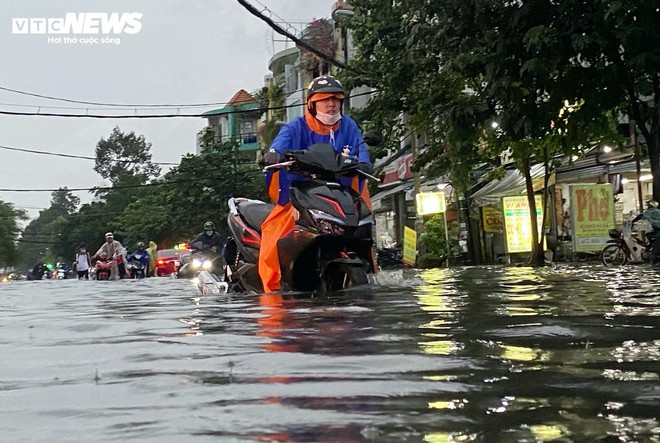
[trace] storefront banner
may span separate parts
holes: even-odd
[[[612,186],[608,184],[586,185],[570,185],[571,221],[573,228],[573,250],[577,252],[596,252],[602,250],[606,245],[609,238],[609,230],[614,227],[614,206]]]
[[[493,206],[482,206],[482,212],[483,224],[484,232],[489,233],[493,233],[502,232],[503,228],[502,215],[501,211],[497,208]]]
[[[416,234],[415,230],[411,228],[406,226],[404,229],[403,263],[408,266],[414,267],[416,262]]]
[[[527,196],[502,197],[502,204],[506,237],[507,253],[531,252],[532,248],[532,240],[530,210]],[[538,231],[540,236],[542,226],[543,216],[542,212],[543,208],[542,199],[540,195],[535,195],[535,203],[536,207]]]

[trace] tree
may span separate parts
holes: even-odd
[[[182,158],[180,164],[165,175],[164,180],[168,185],[163,187],[164,197],[162,202],[168,209],[171,222],[166,237],[175,239],[182,238],[189,238],[201,231],[204,222],[212,220],[223,237],[229,235],[225,221],[228,214],[227,200],[231,197],[259,198],[265,196],[263,176],[251,160],[244,158],[241,154],[236,143],[231,142],[219,143],[209,139],[207,144],[203,146],[200,155],[188,155]]]
[[[69,191],[67,187],[63,187],[55,191],[51,195],[51,204],[50,208],[54,211],[58,211],[62,215],[69,215],[75,212],[77,208],[80,203],[80,198],[74,195]]]
[[[28,219],[25,211],[17,209],[11,204],[0,200],[0,267],[14,266],[18,261],[19,255],[17,246],[17,242],[20,231],[19,221]]]
[[[122,177],[131,176],[136,177],[140,183],[146,183],[148,179],[157,177],[161,169],[151,161],[151,143],[147,143],[143,135],[137,136],[132,132],[124,134],[116,126],[109,137],[98,142],[96,149],[96,158],[94,170],[115,185]]]
[[[557,163],[553,160],[559,155],[579,152],[602,141],[614,138],[615,117],[622,97],[615,89],[594,87],[596,83],[611,84],[613,62],[601,63],[597,56],[604,51],[596,45],[586,46],[582,36],[595,34],[598,21],[591,16],[603,13],[603,5],[619,2],[604,0],[597,2],[600,9],[592,11],[592,4],[574,0],[555,2],[548,0],[511,1],[495,0],[448,0],[441,2],[414,0],[394,3],[376,0],[354,0],[354,4],[359,11],[358,19],[351,22],[359,55],[356,66],[368,75],[353,74],[352,82],[364,82],[380,91],[371,104],[376,116],[386,108],[390,118],[379,121],[389,135],[396,135],[396,127],[410,126],[412,131],[426,134],[425,153],[416,161],[416,167],[427,166],[427,173],[438,174],[449,170],[458,186],[469,184],[469,174],[477,162],[492,162],[502,150],[511,149],[518,168],[525,174],[532,226],[533,244],[532,263],[543,263],[542,242],[537,236],[532,180],[529,171],[533,163],[545,163],[547,172]],[[636,12],[654,15],[650,1]],[[391,118],[397,108],[410,117],[405,120]],[[589,56],[600,63],[588,63]]]

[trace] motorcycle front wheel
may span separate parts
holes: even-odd
[[[364,268],[358,266],[341,264],[340,265],[328,267],[326,274],[322,277],[321,288],[321,293],[329,293],[358,286],[369,284],[369,279],[367,273]]]
[[[603,249],[601,257],[602,263],[606,266],[620,266],[626,264],[628,260],[627,256],[625,252],[619,245],[612,244],[607,246]]]

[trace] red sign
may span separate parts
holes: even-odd
[[[381,185],[407,180],[413,177],[413,174],[411,168],[412,158],[412,154],[407,154],[397,159],[384,168]]]

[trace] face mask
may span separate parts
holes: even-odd
[[[213,231],[211,230],[206,230],[205,233],[207,236],[211,236],[213,233]]]
[[[341,118],[341,113],[334,114],[326,114],[319,112],[317,112],[316,117],[319,121],[325,125],[333,125],[338,122]]]

